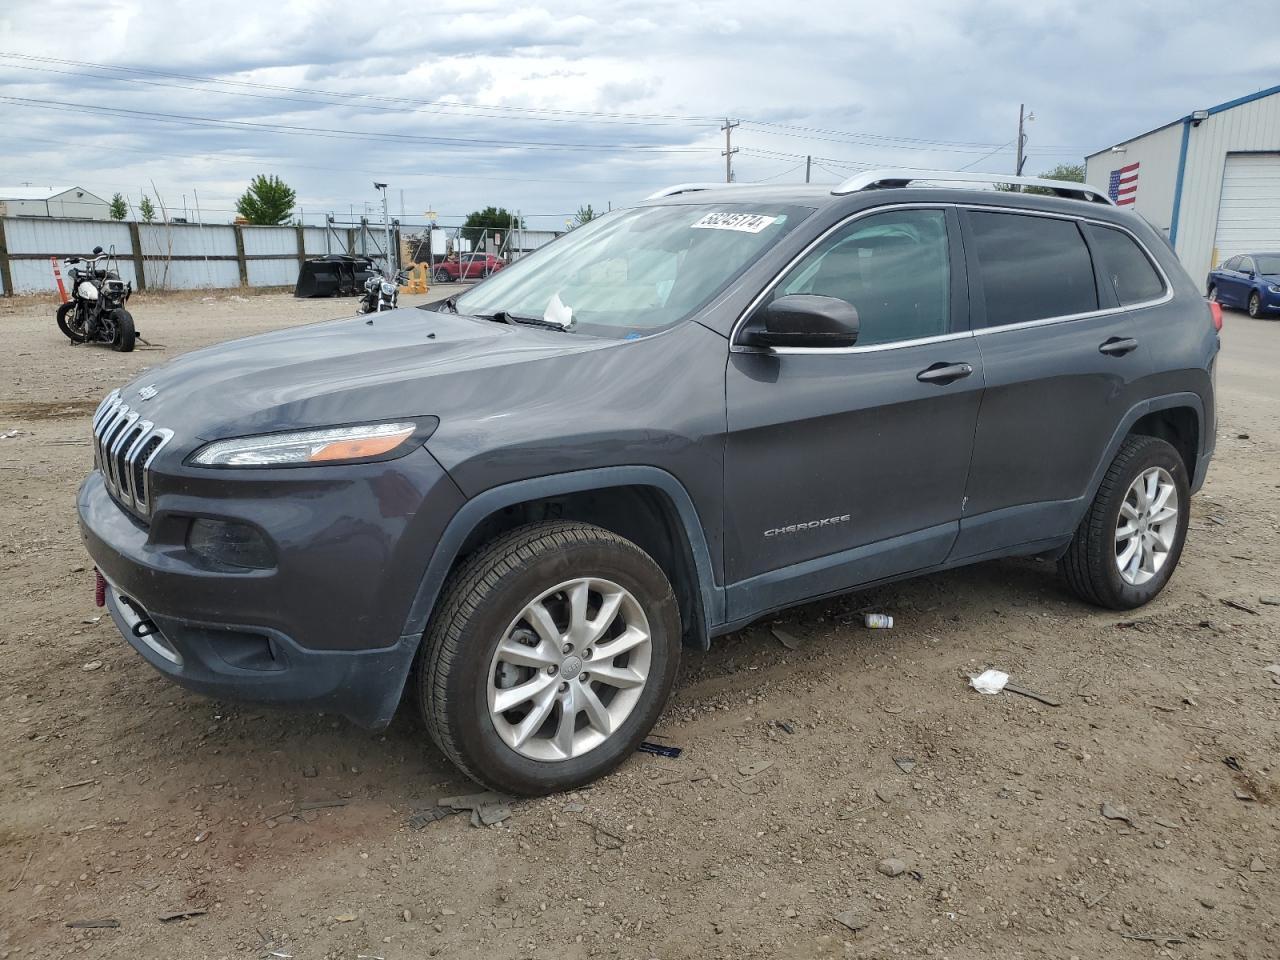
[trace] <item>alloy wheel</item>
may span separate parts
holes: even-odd
[[[1179,498],[1173,478],[1165,468],[1156,466],[1143,471],[1131,484],[1121,505],[1115,533],[1115,560],[1121,577],[1129,584],[1139,586],[1148,582],[1163,568],[1176,541],[1180,522]]]
[[[531,600],[508,626],[493,655],[487,677],[488,706],[493,726],[506,745],[524,757],[541,761],[560,761],[576,758],[597,747],[622,726],[637,704],[647,683],[652,655],[652,639],[649,624],[641,605],[629,591],[614,582],[596,578],[580,578],[556,585]]]

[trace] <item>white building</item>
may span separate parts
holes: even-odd
[[[1198,281],[1224,260],[1239,253],[1280,250],[1280,86],[1275,86],[1219,105],[1203,109],[1087,157],[1086,182],[1110,190],[1112,198],[1166,232],[1188,272]]]
[[[110,219],[109,202],[79,187],[43,187],[21,186],[17,187],[0,187],[0,216],[106,220]]]

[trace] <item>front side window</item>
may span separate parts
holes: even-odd
[[[986,326],[999,326],[1090,312],[1098,309],[1098,300],[1092,264],[1088,249],[1075,221],[1022,214],[994,213],[971,211],[969,215],[978,261],[978,280],[985,298]]]
[[[573,321],[571,329],[593,335],[624,338],[643,335],[681,322],[699,310],[810,213],[810,208],[772,203],[662,204],[623,210],[593,220],[495,274],[454,302],[458,312],[475,316],[513,315]]]
[[[1088,228],[1094,249],[1100,260],[1101,272],[1113,288],[1120,305],[1126,306],[1159,298],[1164,293],[1164,284],[1152,263],[1133,238],[1121,230],[1090,224]]]
[[[859,320],[858,346],[863,346],[918,339],[947,333],[950,325],[950,267],[946,216],[943,210],[900,210],[861,218],[836,231],[796,264],[773,290],[771,299],[798,294],[826,296],[845,300],[857,308]]]
[[[1250,273],[1254,272],[1254,264],[1252,258],[1247,256],[1241,258],[1238,268],[1239,271],[1245,273]]]
[[[1233,257],[1224,263],[1221,269],[1229,271],[1236,271],[1239,267],[1241,258],[1237,256],[1238,257]]]

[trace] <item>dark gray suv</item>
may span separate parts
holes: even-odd
[[[1068,586],[1087,602],[1118,610],[1147,603],[1170,579],[1184,544],[1190,496],[1203,482],[1214,444],[1214,373],[1219,321],[1158,232],[1084,185],[1028,180],[1038,193],[912,184],[914,174],[880,171],[829,188],[683,185],[585,225],[456,298],[429,306],[290,329],[200,350],[152,371],[106,398],[93,419],[97,465],[78,493],[80,524],[115,623],[138,652],[170,679],[208,695],[324,708],[371,727],[388,724],[407,686],[435,742],[470,777],[506,792],[537,794],[584,784],[620,763],[657,720],[674,682],[682,643],[699,647],[766,614],[820,597],[1000,556],[1057,558]]]

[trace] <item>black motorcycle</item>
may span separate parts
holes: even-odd
[[[92,258],[71,257],[63,260],[71,287],[71,299],[58,307],[56,318],[58,326],[73,344],[88,343],[109,344],[115,351],[128,352],[133,350],[137,336],[132,316],[125,306],[133,291],[131,283],[121,280],[113,254],[104,254],[101,247],[95,247]]]
[[[364,292],[357,310],[358,315],[397,309],[399,287],[408,284],[408,274],[402,269],[396,275],[393,281],[376,274],[368,278],[364,284]]]

